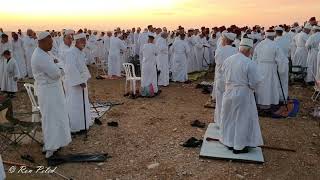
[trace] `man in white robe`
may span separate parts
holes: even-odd
[[[69,122],[65,99],[62,86],[61,79],[63,72],[57,65],[58,61],[53,59],[48,53],[52,48],[53,40],[48,32],[41,32],[38,37],[39,45],[35,50],[33,54],[31,59],[31,63],[33,75],[35,79],[38,96],[38,100],[40,108],[41,116],[42,128],[44,143],[44,149],[46,152],[46,158],[51,157],[55,151],[61,147],[67,146],[71,141],[70,127]]]
[[[310,24],[306,24],[304,28],[300,33],[296,35],[295,40],[296,38],[296,49],[295,54],[293,58],[293,62],[292,62],[294,66],[298,66],[307,67],[307,63],[308,51],[305,45],[307,40],[308,40],[311,29],[312,28]]]
[[[184,82],[188,81],[188,74],[187,59],[189,52],[190,54],[190,49],[188,44],[186,40],[185,42],[185,34],[180,34],[180,36],[175,41],[172,46],[173,55],[172,64],[172,80],[175,82]]]
[[[276,35],[274,30],[268,30],[266,33],[266,38],[257,45],[254,52],[253,59],[258,65],[259,72],[261,73],[264,79],[260,86],[255,90],[257,103],[261,109],[270,110],[271,105],[278,105],[280,98],[279,93],[279,89],[280,83],[278,73],[284,73],[283,63],[287,57],[284,55],[279,47],[274,41],[275,35]]]
[[[140,49],[139,56],[140,62],[142,65],[141,61],[143,60],[143,55],[142,51],[144,44],[147,44],[148,42],[148,38],[149,32],[146,28],[145,31],[142,33],[140,33],[138,41],[139,47],[140,45]],[[152,26],[151,27],[152,29]]]
[[[110,30],[109,32],[108,30],[107,35],[104,39],[104,43],[105,55],[105,61],[106,65],[108,63],[108,59],[110,48],[110,40],[112,36],[112,32]]]
[[[139,38],[141,30],[141,29],[139,26],[137,29],[137,32],[134,33],[134,52],[135,56],[139,56],[140,50]]]
[[[196,39],[195,41],[196,36],[194,34],[194,29],[190,29],[188,32],[188,37],[187,35],[186,41],[187,41],[189,46],[190,52],[188,55],[188,73],[189,73],[193,72],[197,70],[197,64],[198,66],[197,60],[195,54],[195,49]]]
[[[283,61],[281,61],[281,65],[279,66],[283,67],[281,74],[279,71],[279,75],[281,83],[281,84],[279,87],[279,92],[280,102],[286,102],[286,100],[288,99],[288,95],[289,75],[289,68],[290,44],[290,40],[288,36],[283,36],[283,30],[281,27],[277,27],[275,28],[276,36],[275,41],[279,48],[281,49],[282,53],[286,58],[283,58]]]
[[[74,35],[74,39],[76,42],[75,47],[73,47],[66,53],[65,66],[65,81],[67,86],[68,92],[66,100],[67,102],[67,107],[69,115],[71,132],[76,133],[76,132],[85,133],[93,123],[93,120],[91,119],[90,106],[88,95],[88,90],[87,83],[91,76],[89,71],[85,63],[85,55],[83,51],[86,45],[86,37],[84,33]]]
[[[254,95],[254,91],[263,80],[258,69],[255,63],[248,58],[251,56],[253,45],[253,40],[247,38],[243,38],[240,44],[240,52],[228,58],[223,65],[222,69],[225,79],[225,91],[223,95],[222,109],[221,112],[221,121],[220,142],[232,150],[234,154],[245,153],[250,151],[249,147],[255,147],[263,145],[263,141],[260,128],[258,114]]]
[[[18,67],[17,63],[16,65],[16,60],[12,57],[11,52],[8,50],[7,50],[2,54],[3,58],[1,58],[5,61],[4,64],[4,72],[2,77],[2,81],[0,85],[1,87],[1,91],[7,93],[10,97],[14,97],[14,94],[18,91],[17,82],[20,77],[20,73]]]
[[[23,42],[22,41],[18,36],[19,35],[15,33],[13,36],[12,45],[13,57],[16,61],[18,66],[21,78],[23,78],[27,76],[27,68],[26,63],[25,54],[23,46]]]
[[[232,47],[232,44],[236,37],[236,34],[232,33],[223,33],[222,36],[222,46],[216,51],[215,60],[216,65],[215,68],[215,80],[214,78],[215,86],[215,91],[214,89],[216,102],[214,117],[215,122],[218,128],[219,126],[220,128],[221,121],[220,116],[222,105],[222,100],[223,94],[225,90],[225,86],[223,74],[221,70],[222,67],[225,60],[231,56],[239,52],[238,51],[235,47]]]
[[[157,65],[158,71],[160,71],[158,82],[158,85],[161,86],[168,86],[169,84],[169,60],[167,40],[168,34],[165,32],[163,32],[157,40],[156,42],[156,46],[158,51],[157,58]]]
[[[121,76],[121,66],[122,68],[121,59],[121,51],[127,50],[126,49],[127,47],[125,46],[124,41],[122,41],[118,36],[117,38],[118,33],[116,32],[115,32],[113,37],[111,37],[110,42],[110,47],[108,59],[108,76],[109,76],[114,79],[120,78]]]
[[[11,53],[12,51],[12,45],[8,40],[8,35],[4,34],[1,34],[0,51],[0,56],[2,55],[4,51],[9,50]],[[5,61],[1,60],[0,61],[0,86],[2,83],[2,77],[4,76],[5,70]],[[1,85],[0,88],[1,90]]]
[[[195,52],[197,62],[197,66],[196,71],[201,71],[207,68],[210,62],[209,57],[209,48],[210,46],[206,38],[206,36],[203,31],[196,39]]]
[[[24,38],[23,41],[23,45],[25,53],[26,62],[27,68],[27,76],[30,78],[34,77],[33,76],[31,65],[31,57],[36,47],[36,42],[33,36],[33,31],[30,29],[27,30],[27,34]]]
[[[315,25],[312,29],[313,33],[308,39],[306,42],[306,47],[308,51],[307,64],[307,68],[308,66],[306,81],[308,83],[312,83],[312,85],[314,81],[320,79],[320,75],[318,72],[319,67],[320,63],[317,62],[317,57],[319,49],[318,48],[320,41],[320,26]]]
[[[152,97],[158,94],[157,73],[156,64],[158,63],[156,62],[157,56],[157,48],[155,44],[154,43],[154,39],[155,39],[154,35],[150,33],[148,36],[148,43],[144,45],[142,49],[143,57],[142,63],[141,80],[141,96],[146,97]]]

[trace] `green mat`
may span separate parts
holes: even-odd
[[[203,77],[207,74],[207,71],[199,71],[201,72],[196,72],[188,74],[188,79],[192,81],[195,81]]]

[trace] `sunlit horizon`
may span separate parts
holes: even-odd
[[[1,2],[0,13],[0,27],[7,31],[15,31],[20,28],[24,31],[28,28],[36,30],[42,30],[51,29],[60,30],[66,28],[71,28],[76,30],[84,27],[95,30],[112,30],[117,27],[126,29],[134,27],[138,27],[145,28],[148,24],[152,24],[157,27],[167,27],[174,30],[179,24],[189,29],[190,27],[197,28],[204,26],[211,27],[224,25],[228,26],[234,24],[241,26],[252,26],[258,24],[264,26],[268,26],[280,24],[291,24],[295,22],[303,23],[313,16],[320,18],[320,1],[304,0],[306,1],[290,0],[271,0],[264,2],[249,0],[230,0],[226,2],[215,0],[163,0],[159,1],[139,0],[138,1],[126,0],[117,1],[111,0],[92,0],[88,1],[84,0],[57,0],[53,1],[45,0],[12,0]]]

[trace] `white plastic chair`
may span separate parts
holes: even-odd
[[[106,70],[107,67],[105,62],[98,57],[95,58],[95,63],[97,70],[97,76],[100,75],[102,75],[99,73],[103,73],[101,74],[103,75],[107,75],[105,70]]]
[[[311,98],[313,101],[316,101],[318,98],[320,94],[320,81],[318,81],[313,73],[312,74],[312,75],[315,81],[314,92]]]
[[[24,86],[26,89],[30,100],[32,105],[32,122],[40,122],[40,108],[35,98],[36,94],[35,87],[33,84],[26,83],[25,85],[24,83]]]
[[[141,77],[136,77],[134,65],[131,63],[123,63],[124,71],[125,69],[126,80],[125,89],[125,93],[127,93],[127,83],[129,80],[130,84],[130,89],[133,93],[135,96],[136,92],[136,81],[141,81]]]

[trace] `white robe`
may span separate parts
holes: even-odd
[[[226,87],[223,96],[221,115],[221,130],[220,132],[221,136],[220,140],[225,146],[232,147],[236,150],[241,150],[247,146],[251,147],[255,147],[263,145],[263,141],[260,128],[258,114],[254,95],[253,91],[263,80],[255,63],[241,53],[232,56],[226,60],[222,68],[225,79]]]
[[[6,177],[6,176],[3,163],[1,156],[0,154],[0,180],[4,180]]]
[[[110,47],[108,59],[108,75],[110,76],[114,75],[117,76],[121,76],[121,65],[122,67],[121,60],[122,62],[121,57],[120,51],[122,50],[123,52],[126,48],[124,42],[117,37],[112,37],[110,40]]]
[[[108,36],[104,38],[104,45],[105,59],[105,63],[108,64],[108,59],[110,48],[110,41],[111,37],[108,37]]]
[[[65,82],[68,90],[66,95],[67,107],[69,113],[70,123],[71,132],[77,132],[85,129],[84,118],[84,114],[86,114],[86,124],[87,130],[93,124],[93,120],[91,119],[90,106],[88,95],[88,87],[82,89],[80,84],[84,83],[87,84],[87,82],[91,77],[90,73],[85,63],[85,57],[84,53],[77,48],[73,47],[66,53],[65,68]],[[84,94],[84,102],[83,99],[83,92]],[[85,112],[84,109],[84,103],[85,105]]]
[[[134,49],[134,55],[139,55],[140,51],[140,45],[138,40],[139,40],[140,33],[136,33],[138,32],[134,33],[134,47],[133,45]]]
[[[138,43],[140,47],[139,57],[140,61],[143,60],[143,49],[144,45],[148,43],[148,32],[144,32],[140,34],[138,39]]]
[[[23,46],[23,43],[21,39],[16,40],[18,41],[12,41],[13,52],[13,56],[16,61],[16,62],[18,66],[21,77],[22,78],[26,76],[27,74],[27,67],[26,63],[25,54]]]
[[[307,73],[306,82],[311,82],[315,81],[314,76],[317,80],[318,79],[320,78],[318,71],[318,65],[320,65],[320,63],[317,62],[317,57],[319,49],[318,48],[320,41],[320,32],[318,32],[316,33],[311,35],[306,42],[306,47],[308,51],[307,64],[308,70],[307,68]]]
[[[285,72],[284,62],[286,62],[286,58],[277,44],[273,41],[269,39],[265,39],[256,46],[253,57],[253,60],[258,63],[258,67],[259,73],[261,73],[264,79],[260,86],[257,88],[256,92],[257,104],[267,106],[273,105],[277,105],[280,99],[279,92],[279,88],[280,84],[278,75],[276,70],[278,69],[280,74]]]
[[[16,63],[16,60],[13,58],[10,59],[8,63],[7,59],[2,58],[1,60],[5,59],[3,60],[5,61],[4,66],[4,72],[2,78],[1,87],[1,91],[8,92],[17,92],[18,90],[17,83],[18,82],[13,79],[15,78],[19,79],[20,77],[20,73],[18,67]]]
[[[40,48],[36,48],[32,56],[31,61],[32,71],[35,79],[36,89],[37,87],[38,100],[40,108],[42,125],[42,129],[44,140],[44,149],[53,151],[61,147],[67,146],[71,142],[71,138],[69,121],[68,117],[66,104],[61,81],[61,77],[63,73],[61,69],[59,69],[58,65],[54,63],[54,59],[47,53]]]
[[[297,48],[296,44],[297,34],[294,34],[294,35],[291,41],[290,46],[290,54],[291,60],[292,62]]]
[[[33,75],[31,65],[31,57],[36,47],[36,43],[35,39],[32,38],[28,36],[26,36],[23,41],[23,45],[25,53],[26,63],[27,69],[27,73],[28,77],[33,77]]]
[[[188,45],[187,41],[179,39],[178,39],[173,43],[172,47],[173,55],[172,64],[173,62],[172,73],[172,77],[173,81],[178,82],[184,82],[188,80],[188,76],[187,57],[190,51],[189,45]]]
[[[207,47],[211,47],[210,46],[207,40],[206,41],[206,37],[200,38],[202,37],[198,36],[196,38],[195,53],[197,61],[197,66],[196,70],[199,71],[201,71],[207,68],[208,66],[207,62],[208,63],[210,63],[209,55],[209,51],[211,51]],[[203,46],[208,46],[206,47]]]
[[[282,90],[280,85],[279,87],[279,93],[280,101],[282,101],[287,100],[288,96],[289,75],[289,59],[287,58],[283,58],[283,61],[281,61],[281,67],[283,67],[283,70],[280,74],[280,71],[279,74],[282,86]],[[276,43],[282,51],[283,55],[289,57],[290,55],[290,41],[287,36],[280,36],[282,37],[277,37],[275,40]],[[282,91],[283,89],[283,92]]]
[[[158,53],[157,56],[157,67],[160,72],[159,78],[158,81],[158,85],[162,86],[166,86],[169,85],[169,64],[168,47],[166,39],[159,37],[156,43]]]
[[[62,42],[62,44],[60,46],[58,53],[58,57],[61,62],[59,62],[60,68],[61,66],[64,70],[65,68],[65,64],[66,54],[71,48],[68,46],[64,44],[64,42]],[[65,76],[63,76],[62,79],[64,89],[65,93],[66,95],[67,93],[67,91],[68,87],[65,82]]]
[[[196,42],[195,40],[195,36],[190,36],[192,37],[187,37],[187,41],[189,46],[190,52],[188,55],[187,60],[188,58],[188,73],[190,73],[196,71],[198,66],[197,60],[195,54],[195,48],[194,50]]]
[[[142,65],[141,78],[141,83],[142,95],[145,93],[146,89],[149,90],[150,84],[153,88],[153,92],[156,93],[158,92],[157,78],[156,61],[157,49],[156,45],[151,43],[148,43],[144,45],[142,49],[143,55]]]
[[[293,58],[293,65],[298,66],[307,67],[307,61],[308,53],[307,49],[305,45],[307,40],[309,36],[305,32],[301,31],[295,38],[296,40],[296,49],[295,54]]]
[[[0,86],[2,83],[2,79],[4,78],[2,78],[5,72],[5,62],[2,57],[3,52],[7,50],[10,50],[12,53],[12,44],[8,42],[4,44],[0,42]]]
[[[214,79],[215,85],[215,91],[214,89],[215,95],[216,103],[214,115],[214,119],[217,126],[219,127],[221,123],[220,115],[222,106],[222,97],[225,90],[225,84],[223,75],[222,71],[222,67],[225,60],[231,56],[238,53],[238,51],[236,48],[229,45],[225,46],[223,46],[219,49],[217,51],[215,57],[216,66],[215,67],[215,81]]]

